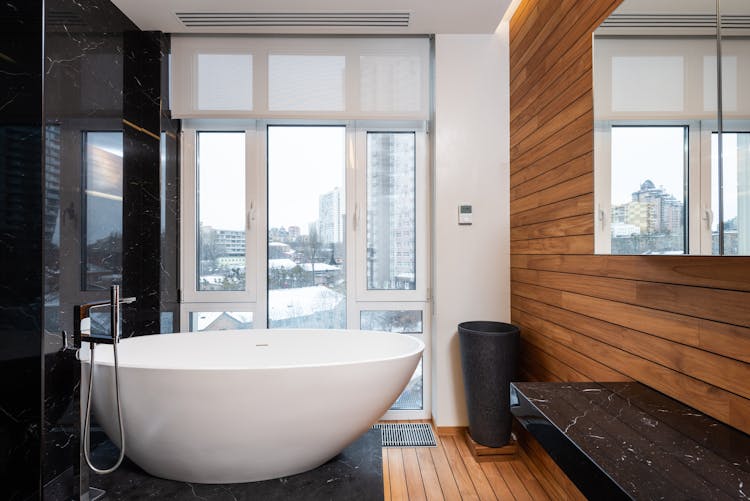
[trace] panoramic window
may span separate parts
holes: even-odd
[[[429,417],[429,338],[423,335],[430,330],[428,201],[429,191],[427,127],[430,115],[430,40],[426,37],[248,37],[186,36],[173,39],[171,108],[174,118],[182,119],[181,192],[181,324],[193,331],[277,328],[365,329],[416,337],[426,342],[425,356],[389,417],[409,419]]]

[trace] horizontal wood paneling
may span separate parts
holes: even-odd
[[[553,187],[560,182],[566,181],[590,173],[591,154],[590,153],[574,159],[569,162],[554,168],[524,182],[515,185],[511,191],[511,199],[515,200],[535,193],[544,189]]]
[[[593,230],[593,218],[591,214],[578,215],[567,218],[550,221],[523,226],[515,227],[511,229],[511,240],[529,240],[553,237],[583,235],[590,235]]]
[[[750,287],[750,258],[695,256],[593,256],[593,112],[591,76],[591,32],[621,0],[594,0],[578,1],[524,0],[510,23],[510,191],[512,320],[522,327],[521,374],[537,380],[637,380],[746,432],[750,432]]]

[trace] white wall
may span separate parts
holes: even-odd
[[[504,33],[488,35],[437,35],[435,41],[435,94],[433,198],[434,223],[433,230],[433,312],[432,351],[433,417],[436,426],[463,426],[468,425],[461,372],[457,324],[469,320],[510,320],[509,205],[509,156],[508,49],[506,24]],[[474,209],[473,226],[457,225],[457,206],[461,203],[471,203]]]

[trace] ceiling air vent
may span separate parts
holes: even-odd
[[[287,12],[281,13],[199,12],[176,12],[177,17],[187,28],[232,28],[243,27],[247,28],[260,27],[295,28],[303,27],[316,28],[329,28],[333,27],[350,28],[390,27],[397,28],[405,28],[409,26],[410,16],[409,12],[332,12],[298,13]]]
[[[708,14],[624,14],[613,13],[600,26],[606,28],[671,28],[679,29],[692,28],[716,28],[716,16]],[[750,15],[722,15],[722,29],[750,29]]]

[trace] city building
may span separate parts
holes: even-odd
[[[331,191],[320,196],[319,199],[319,212],[318,227],[319,241],[322,243],[338,243],[343,242],[344,236],[345,210],[343,197],[337,186]]]
[[[372,134],[368,139],[370,143],[369,173],[367,181],[367,265],[368,287],[374,289],[410,289],[414,287],[415,273],[415,182],[413,166],[415,146],[411,135],[380,134]]]

